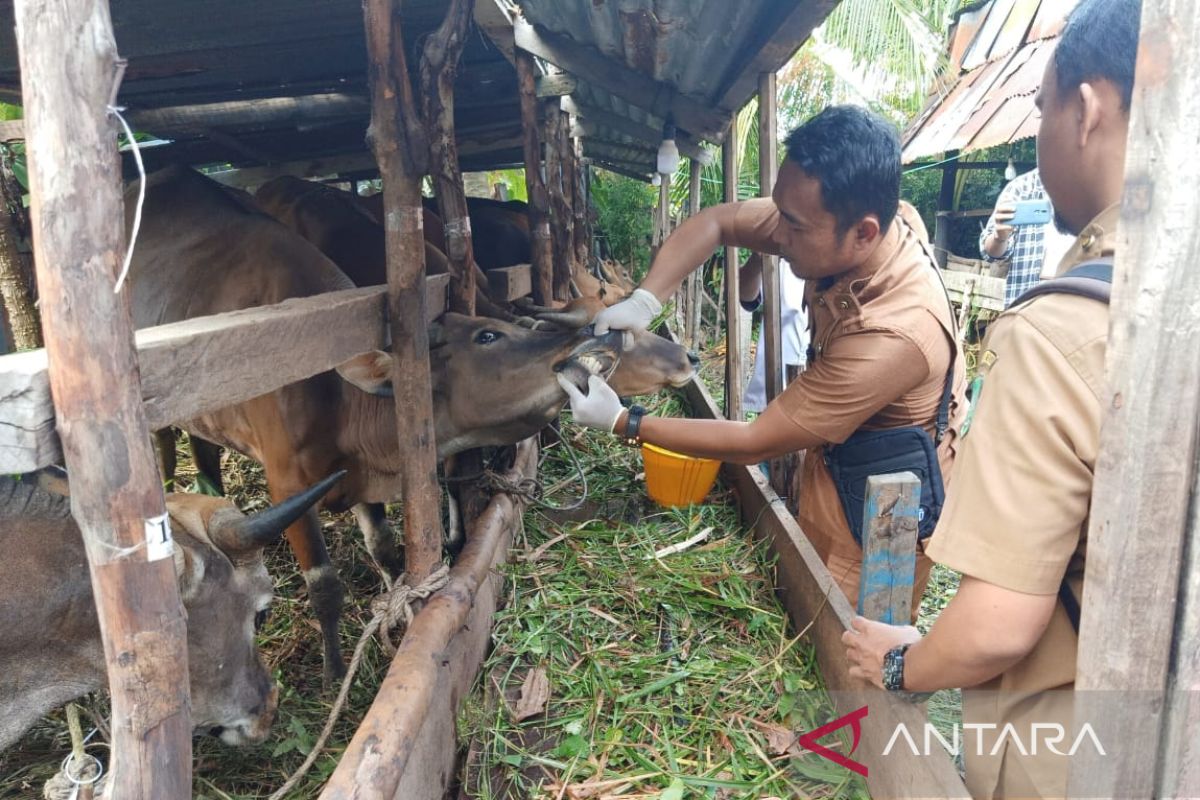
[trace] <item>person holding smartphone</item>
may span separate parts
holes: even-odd
[[[1073,237],[1060,232],[1055,221],[1054,209],[1042,183],[1039,172],[1036,168],[1019,176],[1007,184],[1000,194],[993,212],[980,236],[980,251],[984,260],[990,262],[1008,260],[1010,264],[1005,283],[1005,308],[1044,277],[1053,275],[1058,263],[1074,241]]]

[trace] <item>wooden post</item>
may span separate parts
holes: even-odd
[[[911,619],[911,602],[915,570],[921,487],[919,479],[912,471],[892,474],[871,476],[867,479],[867,495],[864,502],[863,564],[859,590],[858,612],[865,617],[890,624],[908,625]]]
[[[554,300],[566,302],[570,298],[571,229],[573,222],[564,192],[564,156],[562,148],[566,137],[558,98],[543,101],[545,126],[545,177],[551,212],[551,247],[553,256],[552,285]]]
[[[577,245],[583,234],[579,227],[582,222],[580,213],[576,208],[580,193],[580,179],[575,150],[575,140],[570,137],[570,118],[566,112],[562,112],[561,130],[563,159],[563,189],[570,221],[567,248],[570,263],[568,272],[573,279],[577,272],[586,269],[586,260],[579,258]]]
[[[383,183],[385,234],[388,280],[388,312],[393,352],[393,377],[398,435],[403,459],[400,484],[405,503],[405,555],[407,580],[416,586],[441,564],[442,531],[433,416],[424,291],[424,247],[420,183],[427,166],[428,147],[411,90],[401,29],[400,0],[364,0],[364,9],[372,115],[366,138],[377,160]]]
[[[476,280],[472,238],[462,175],[459,165],[454,120],[454,84],[474,5],[470,0],[451,0],[446,16],[438,30],[426,40],[420,64],[424,117],[427,124],[431,148],[432,172],[439,211],[444,224],[448,260],[452,277],[450,300],[452,310],[471,315],[475,314],[475,294]]]
[[[1200,363],[1194,352],[1200,294],[1200,229],[1180,222],[1200,216],[1200,166],[1191,155],[1200,118],[1200,63],[1188,56],[1200,45],[1200,17],[1164,0],[1148,0],[1143,4],[1141,35],[1130,121],[1122,211],[1118,234],[1099,453],[1095,466],[1077,663],[1075,720],[1094,720],[1089,700],[1119,700],[1119,708],[1102,708],[1120,739],[1104,756],[1085,746],[1071,759],[1070,796],[1099,795],[1119,797],[1193,797],[1200,793],[1200,707],[1196,695],[1200,680],[1200,469],[1197,464],[1197,443],[1200,439]]]
[[[573,234],[574,257],[577,269],[584,271],[589,269],[591,262],[591,229],[588,213],[589,196],[588,196],[587,167],[584,162],[581,138],[571,139],[572,148],[573,198],[574,229]]]
[[[0,147],[0,314],[10,335],[9,341],[14,351],[43,347],[40,319],[33,298],[32,276],[28,274],[18,247],[18,241],[23,230],[28,230],[28,219],[22,207],[21,188],[12,170],[10,149]]]
[[[952,160],[942,166],[942,178],[935,220],[934,249],[936,258],[939,266],[945,270],[948,261],[951,220],[947,215],[954,210],[954,201],[957,172],[957,160]],[[959,150],[949,150],[944,156],[948,159],[956,159],[959,154]]]
[[[539,142],[536,88],[536,70],[532,55],[518,48],[515,52],[515,63],[518,79],[522,123],[528,208],[532,238],[532,261],[534,276],[533,300],[538,305],[548,305],[553,297],[553,282],[552,249],[548,210],[548,197],[541,170],[541,151]]]
[[[745,418],[742,409],[743,381],[741,341],[742,314],[738,278],[738,247],[724,247],[725,271],[726,367],[725,402],[726,417],[731,420],[741,421]],[[738,184],[737,115],[734,115],[722,146],[722,159],[724,178],[724,202],[736,202]]]
[[[179,594],[161,484],[143,409],[127,289],[115,295],[113,285],[125,254],[120,163],[116,145],[117,123],[107,112],[121,74],[107,1],[99,0],[17,0],[15,10],[28,152],[35,254],[51,386],[66,465],[71,475],[71,508],[84,537],[103,642],[112,702],[113,758],[108,796],[124,799],[191,798],[191,730],[185,617]]]
[[[704,265],[690,272],[686,280],[687,308],[686,331],[683,338],[687,347],[696,348],[699,343],[702,312],[703,275]],[[701,177],[702,163],[696,159],[689,159],[689,196],[688,217],[699,213],[701,206]]]

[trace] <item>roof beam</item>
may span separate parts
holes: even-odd
[[[662,136],[661,131],[649,125],[632,120],[617,113],[582,104],[570,97],[564,97],[561,103],[562,109],[591,123],[605,127],[646,142],[657,148]],[[701,161],[706,164],[712,163],[713,155],[700,145],[686,137],[677,135],[676,140],[678,148],[681,154]],[[578,134],[573,128],[572,136],[583,135],[584,137],[594,135],[594,131],[589,131],[589,125],[582,125]]]
[[[648,173],[642,171],[641,165],[630,164],[626,162],[615,161],[602,157],[590,159],[593,166],[627,177],[644,182],[649,182],[650,178]]]
[[[759,75],[765,72],[776,72],[784,66],[811,34],[825,19],[837,4],[837,0],[806,0],[802,2],[789,4],[791,8],[782,21],[764,20],[760,28],[761,33],[758,40],[745,43],[741,46],[750,55],[745,63],[726,78],[727,86],[720,94],[720,107],[739,109],[757,92]]]
[[[696,135],[714,142],[721,142],[732,116],[731,112],[711,108],[706,101],[678,93],[671,85],[658,81],[603,54],[594,48],[580,44],[567,37],[545,30],[539,30],[524,20],[516,19],[513,27],[516,46],[569,72],[585,77],[587,81],[661,118],[673,114],[678,125]]]
[[[475,23],[511,64],[515,65],[513,19],[507,4],[499,0],[476,0],[473,13]]]

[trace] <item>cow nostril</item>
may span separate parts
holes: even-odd
[[[688,351],[687,358],[690,364],[694,367],[700,366],[701,360],[699,355],[694,351]]]

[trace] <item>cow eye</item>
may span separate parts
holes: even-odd
[[[478,344],[487,345],[495,342],[502,338],[502,334],[498,332],[490,330],[483,330],[475,335],[475,342]]]
[[[254,619],[254,627],[256,632],[261,630],[261,629],[268,619],[270,614],[270,608],[256,611]]]

